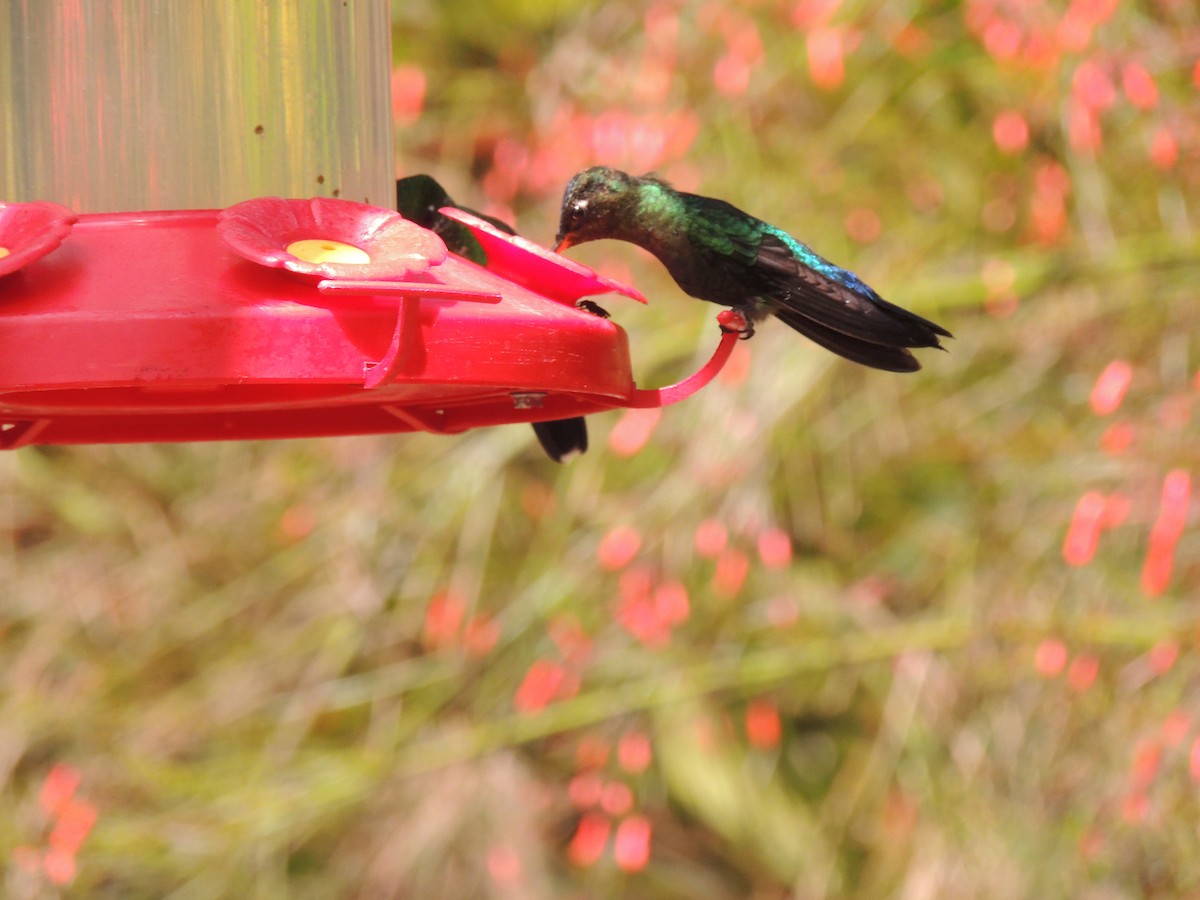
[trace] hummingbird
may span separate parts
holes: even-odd
[[[488,216],[454,202],[440,183],[427,174],[418,174],[396,180],[396,197],[397,211],[412,222],[435,232],[441,237],[448,250],[486,268],[487,256],[483,247],[466,226],[449,218],[439,211],[445,206],[461,209],[483,219],[507,234],[516,234],[515,229],[500,219]],[[563,463],[574,455],[586,452],[588,445],[587,425],[583,416],[531,423],[534,433],[543,449],[553,461]]]
[[[857,363],[887,371],[908,372],[921,368],[909,348],[942,348],[938,337],[953,337],[946,329],[883,299],[853,273],[832,263],[784,231],[722,200],[678,191],[653,174],[637,177],[600,165],[578,173],[567,185],[562,202],[556,250],[595,240],[612,238],[637,244],[658,258],[683,291],[697,298],[731,307],[745,320],[744,339],[754,334],[754,324],[771,314],[826,349]]]
[[[461,209],[488,222],[509,235],[517,233],[511,226],[499,219],[488,216],[454,202],[440,183],[427,174],[417,174],[396,180],[396,209],[407,219],[438,234],[446,245],[448,250],[481,266],[486,266],[487,258],[482,246],[467,227],[441,214],[439,209],[446,207]]]

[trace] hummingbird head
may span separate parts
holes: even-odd
[[[560,252],[570,246],[589,241],[617,236],[631,209],[636,207],[638,180],[623,172],[605,167],[597,166],[581,172],[572,178],[564,192],[555,250]]]

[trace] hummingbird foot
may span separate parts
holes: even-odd
[[[580,309],[605,319],[611,318],[609,313],[603,308],[593,301],[585,299],[580,299],[575,304],[576,308]]]
[[[735,307],[721,311],[717,316],[717,320],[722,333],[738,333],[741,340],[746,340],[752,337],[756,331],[749,317]]]

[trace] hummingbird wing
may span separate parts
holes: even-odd
[[[938,325],[886,301],[851,272],[838,267],[780,229],[713,198],[684,195],[690,210],[689,239],[709,276],[699,283],[710,293],[696,295],[733,306],[762,301],[773,315],[825,348],[858,363],[892,371],[914,371],[920,366],[906,347],[940,347],[938,337],[951,335]]]

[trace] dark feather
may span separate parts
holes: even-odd
[[[545,452],[556,462],[564,462],[569,456],[586,452],[588,445],[586,422],[582,416],[564,419],[532,423],[533,430]]]

